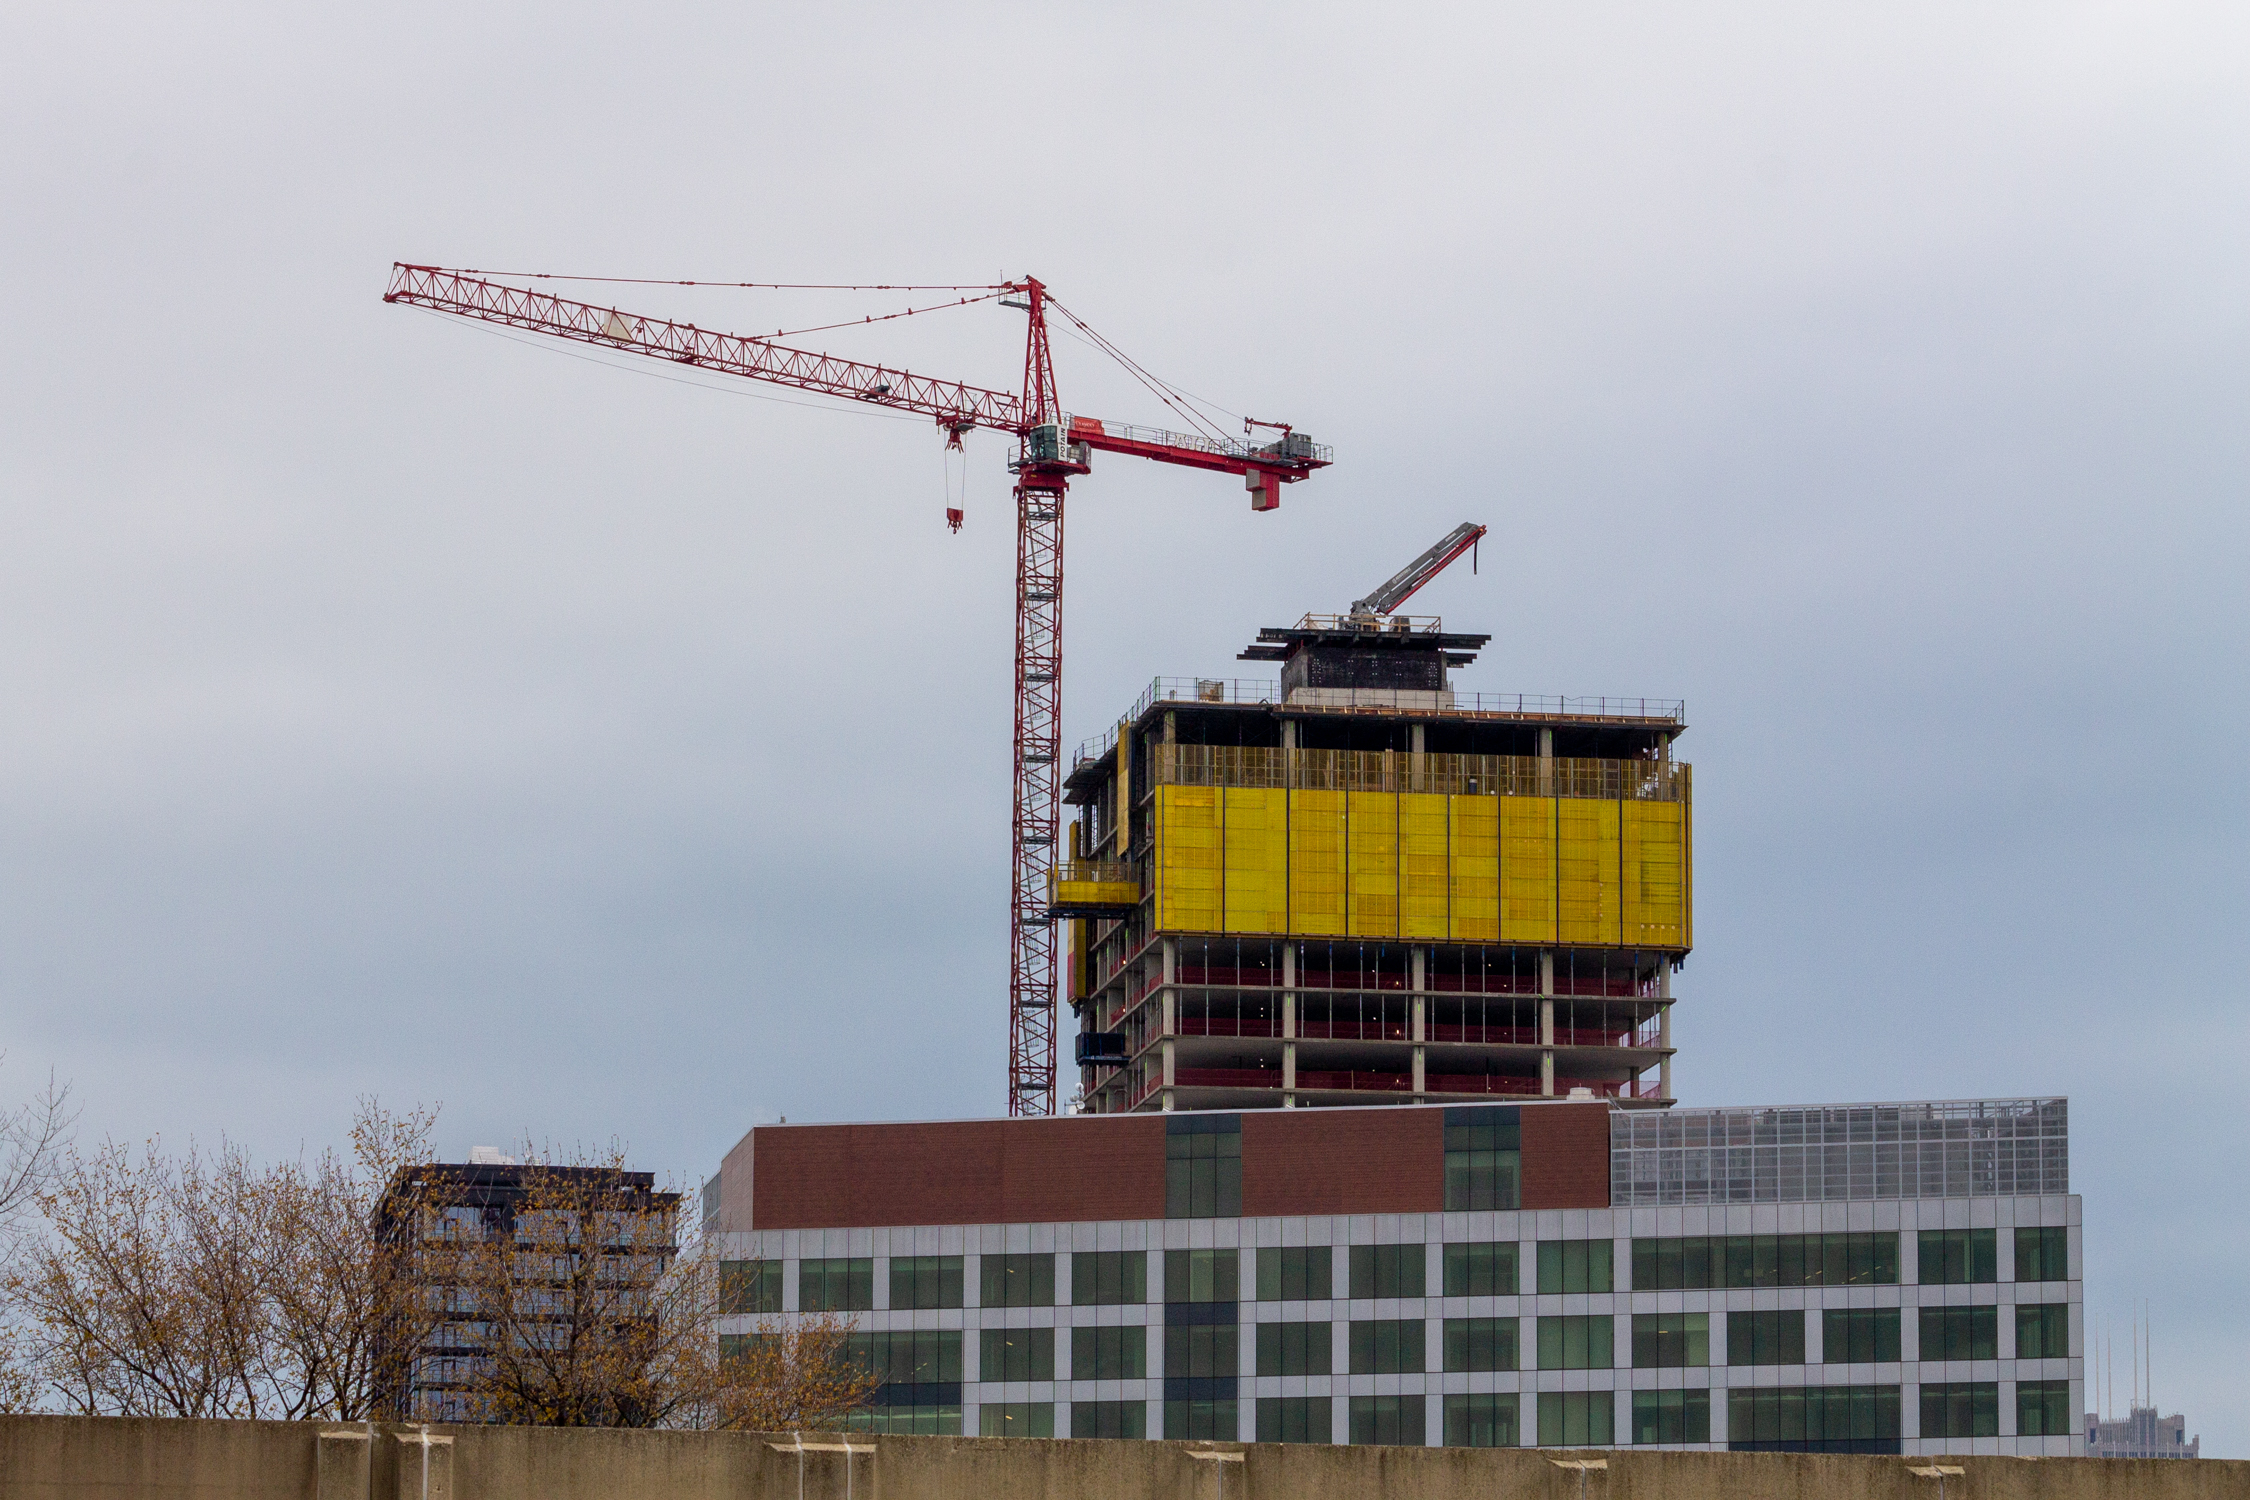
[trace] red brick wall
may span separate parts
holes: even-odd
[[[1163,1123],[1152,1115],[1114,1118],[760,1127],[727,1158],[724,1192],[727,1226],[766,1229],[1060,1221],[1163,1216]],[[747,1180],[733,1175],[738,1162],[748,1168]]]
[[[1243,1113],[1243,1212],[1248,1216],[1415,1212],[1443,1210],[1443,1116],[1440,1110],[1364,1107],[1328,1110],[1268,1110]]]
[[[1604,1103],[1595,1103],[1524,1106],[1521,1113],[1521,1207],[1527,1209],[1609,1207],[1610,1107]]]

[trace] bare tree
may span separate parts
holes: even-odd
[[[4,1291],[16,1264],[22,1240],[36,1212],[40,1195],[52,1180],[61,1154],[66,1150],[77,1113],[71,1102],[69,1085],[60,1083],[51,1072],[44,1090],[13,1110],[0,1111],[0,1291]],[[31,1363],[25,1335],[11,1308],[0,1301],[0,1414],[27,1411],[38,1403],[39,1381]]]

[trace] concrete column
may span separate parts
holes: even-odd
[[[1412,790],[1421,791],[1427,790],[1426,774],[1425,725],[1417,723],[1410,726],[1410,786]]]
[[[1176,1022],[1174,986],[1177,978],[1177,948],[1175,939],[1165,937],[1161,942],[1161,977],[1163,986],[1160,1011],[1161,1061],[1162,1109],[1168,1113],[1174,1106],[1175,1064],[1173,1036]]]
[[[1161,1044],[1163,1100],[1162,1107],[1165,1112],[1171,1112],[1174,1107],[1175,1066],[1174,1041],[1168,1036]]]
[[[1167,744],[1177,744],[1176,725],[1176,712],[1168,709],[1163,717],[1163,742]]]
[[[1554,955],[1552,950],[1542,950],[1540,956],[1540,988],[1539,1043],[1542,1048],[1540,1067],[1541,1095],[1551,1097],[1555,1092],[1554,1065]],[[1542,730],[1542,745],[1548,744],[1549,732]]]
[[[1296,1049],[1295,1040],[1297,1032],[1296,995],[1294,990],[1295,968],[1295,947],[1293,942],[1285,942],[1282,947],[1282,1034],[1284,1039],[1283,1060],[1283,1108],[1293,1108],[1295,1104]]]
[[[1414,1043],[1411,1056],[1411,1085],[1415,1102],[1420,1103],[1425,1090],[1425,1067],[1426,1011],[1427,947],[1417,945],[1410,948],[1410,1018],[1409,1035]],[[1416,726],[1416,741],[1420,740],[1420,726]]]
[[[1541,728],[1538,737],[1539,775],[1539,795],[1550,796],[1554,794],[1553,757],[1553,733],[1551,728]]]
[[[1659,1046],[1666,1049],[1672,1047],[1668,974],[1670,962],[1664,961],[1660,983],[1660,995],[1662,1002],[1659,1014]],[[1667,1049],[1660,1062],[1660,1095],[1667,1100],[1673,1098],[1672,1075],[1672,1059]]]
[[[1298,749],[1298,722],[1293,719],[1284,719],[1281,724],[1281,747],[1286,750]]]

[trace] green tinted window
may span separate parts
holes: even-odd
[[[1052,1253],[987,1255],[980,1256],[980,1305],[986,1307],[1025,1307],[1054,1305],[1055,1281],[1055,1259]]]
[[[2067,1379],[2018,1382],[2017,1388],[2017,1433],[2022,1436],[2061,1436],[2074,1434],[2075,1428],[2071,1417],[2070,1384]]]
[[[1924,1383],[1920,1389],[1920,1435],[1924,1438],[1954,1439],[1998,1436],[1998,1384],[1993,1382],[1943,1383]]]
[[[2067,1358],[2069,1353],[2068,1304],[2021,1304],[2016,1307],[2016,1359]]]
[[[1426,1410],[1424,1397],[1417,1395],[1352,1396],[1349,1401],[1350,1443],[1356,1444],[1420,1446],[1426,1443]]]
[[[1536,1319],[1539,1369],[1612,1368],[1614,1349],[1612,1316],[1604,1314],[1585,1316],[1541,1316]]]
[[[1919,1310],[1919,1359],[1923,1361],[1946,1360],[1986,1360],[1998,1358],[1997,1308],[1992,1306],[1924,1307]]]
[[[805,1311],[865,1311],[873,1309],[873,1261],[871,1257],[808,1259],[800,1261],[798,1307]]]
[[[1894,1233],[1834,1233],[1830,1234],[1705,1236],[1636,1239],[1632,1243],[1632,1289],[1637,1291],[1799,1287],[1897,1284],[1899,1277],[1899,1236]]]
[[[1328,1396],[1314,1397],[1265,1397],[1257,1401],[1257,1441],[1264,1443],[1296,1443],[1327,1444],[1332,1441],[1332,1402]]]
[[[1071,1436],[1081,1438],[1143,1439],[1147,1434],[1147,1405],[1142,1401],[1074,1402],[1071,1408]]]
[[[935,1383],[959,1383],[962,1379],[962,1333],[956,1330],[890,1330],[846,1334],[844,1357],[890,1385],[921,1385]]]
[[[1607,1293],[1613,1289],[1612,1265],[1613,1243],[1608,1239],[1577,1241],[1542,1241],[1538,1243],[1538,1289],[1540,1294],[1575,1293]]]
[[[1164,1404],[1164,1437],[1168,1439],[1212,1439],[1233,1441],[1239,1438],[1239,1419],[1237,1402],[1233,1399],[1193,1399],[1189,1400],[1167,1400]]]
[[[1728,1365],[1801,1364],[1805,1362],[1806,1313],[1797,1309],[1753,1311],[1733,1311],[1726,1314]]]
[[[1512,1447],[1518,1445],[1518,1396],[1512,1393],[1447,1394],[1443,1405],[1444,1442],[1447,1447]]]
[[[1981,1284],[1997,1282],[1997,1232],[1993,1229],[1954,1229],[1918,1232],[1918,1279],[1923,1284]]]
[[[917,1257],[893,1257],[890,1262],[890,1306],[894,1309],[958,1308],[963,1306],[963,1256],[921,1256]]]
[[[1165,1302],[1232,1302],[1238,1300],[1239,1278],[1239,1252],[1234,1249],[1164,1251]]]
[[[1708,1313],[1673,1313],[1635,1314],[1632,1320],[1633,1365],[1638,1368],[1677,1368],[1706,1366],[1710,1363],[1709,1352]],[[1801,1330],[1803,1320],[1799,1314],[1798,1321]]]
[[[1426,1367],[1426,1325],[1421,1319],[1352,1321],[1349,1328],[1349,1371],[1353,1374],[1382,1374],[1423,1373]]]
[[[1333,1341],[1330,1322],[1257,1323],[1257,1373],[1261,1376],[1294,1376],[1327,1375],[1331,1374]]]
[[[1171,1218],[1239,1217],[1241,1213],[1241,1143],[1239,1115],[1183,1115],[1166,1118],[1166,1213]]]
[[[980,1407],[979,1435],[986,1437],[1023,1437],[1052,1438],[1054,1434],[1054,1403],[1034,1403],[1014,1404],[986,1403]]]
[[[1449,1211],[1514,1210],[1520,1205],[1520,1128],[1515,1110],[1505,1107],[1447,1109],[1444,1133],[1445,1208]]]
[[[1901,1359],[1901,1311],[1895,1308],[1862,1308],[1858,1309],[1827,1309],[1823,1311],[1823,1360],[1828,1363],[1894,1363]]]
[[[1710,1441],[1710,1393],[1707,1387],[1677,1390],[1636,1390],[1632,1397],[1632,1441],[1637,1444],[1677,1444],[1706,1443]]]
[[[1420,1298],[1426,1294],[1426,1247],[1420,1244],[1351,1246],[1349,1252],[1349,1296],[1354,1299],[1399,1298]]]
[[[1545,1392],[1538,1395],[1538,1446],[1555,1448],[1608,1446],[1613,1444],[1614,1400],[1612,1392]]]
[[[1078,1380],[1124,1379],[1145,1379],[1147,1372],[1147,1330],[1139,1325],[1121,1326],[1078,1326],[1071,1329],[1071,1378]]]
[[[2019,1282],[2060,1282],[2068,1280],[2067,1228],[2058,1226],[2014,1229],[2014,1279]]]
[[[1233,1378],[1239,1376],[1238,1329],[1234,1323],[1170,1326],[1165,1329],[1165,1377],[1169,1379]]]
[[[1053,1327],[1036,1328],[986,1328],[980,1332],[980,1365],[978,1379],[984,1381],[1051,1381],[1054,1377],[1054,1356],[1055,1336]]]
[[[1511,1241],[1498,1242],[1450,1243],[1443,1246],[1442,1271],[1443,1296],[1451,1297],[1478,1296],[1512,1296],[1518,1293],[1518,1245]]]
[[[1519,1319],[1508,1317],[1448,1319],[1443,1322],[1443,1370],[1449,1372],[1514,1371],[1519,1365]]]
[[[753,1260],[749,1261],[723,1261],[721,1265],[720,1298],[722,1314],[773,1314],[783,1311],[783,1262],[776,1260]]]
[[[1865,1451],[1868,1443],[1894,1441],[1900,1438],[1900,1388],[1896,1386],[1836,1386],[1801,1388],[1733,1388],[1727,1392],[1727,1434],[1729,1447],[1741,1451]]]
[[[1326,1246],[1266,1247],[1256,1250],[1257,1296],[1260,1301],[1300,1300],[1329,1300],[1334,1296],[1331,1247]]]
[[[1081,1306],[1139,1304],[1147,1302],[1147,1254],[1142,1251],[1076,1252],[1071,1256],[1072,1276],[1072,1304]]]

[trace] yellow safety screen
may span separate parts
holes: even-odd
[[[1686,949],[1692,944],[1691,821],[1689,803],[1570,797],[1506,796],[1161,785],[1155,789],[1156,924],[1160,930],[1515,943],[1530,945]]]

